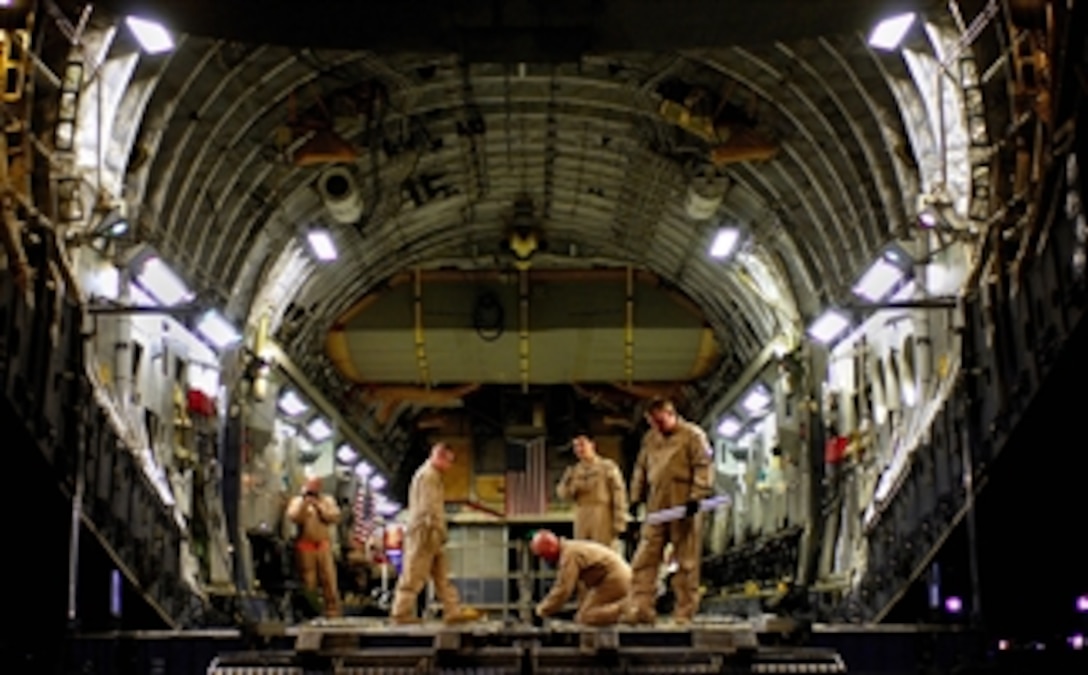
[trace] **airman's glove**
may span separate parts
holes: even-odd
[[[690,517],[694,515],[699,512],[700,506],[699,500],[692,499],[687,501],[685,507],[686,511],[685,513],[686,517]]]

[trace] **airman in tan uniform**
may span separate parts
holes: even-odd
[[[447,531],[442,474],[447,471],[454,461],[454,452],[445,443],[437,443],[432,448],[429,459],[416,471],[409,487],[408,502],[409,517],[404,542],[403,570],[398,580],[390,616],[395,623],[419,623],[416,613],[416,602],[428,579],[433,581],[436,594],[443,607],[443,618],[448,623],[476,620],[479,616],[475,609],[461,607],[457,589],[449,582],[447,558],[443,549],[447,539]]]
[[[530,546],[532,552],[557,566],[557,578],[550,592],[536,607],[536,614],[543,618],[559,611],[579,584],[586,589],[575,618],[575,622],[595,626],[616,624],[622,616],[631,587],[631,570],[625,561],[612,549],[596,542],[561,539],[548,530],[540,530],[534,536]]]
[[[623,477],[618,466],[610,459],[601,457],[597,454],[593,440],[584,434],[574,437],[573,449],[580,462],[567,468],[557,485],[556,492],[560,499],[574,501],[574,535],[576,539],[594,541],[611,547],[625,530],[627,517],[627,495]]]
[[[655,619],[656,581],[666,543],[672,543],[678,567],[673,579],[676,602],[674,617],[678,622],[689,622],[693,617],[699,605],[699,579],[701,559],[701,516],[698,512],[698,502],[710,495],[712,487],[712,454],[706,434],[697,426],[681,418],[670,401],[656,398],[650,405],[646,417],[652,429],[645,434],[632,477],[630,494],[633,503],[645,501],[647,513],[682,505],[687,507],[687,517],[663,524],[643,524],[640,541],[632,562],[632,603],[626,620],[637,623],[652,623]]]
[[[330,528],[340,521],[341,512],[332,496],[321,494],[322,482],[320,478],[314,477],[307,480],[303,487],[303,494],[292,497],[287,508],[286,517],[298,526],[299,535],[296,542],[296,558],[303,585],[307,590],[316,590],[320,580],[324,603],[324,610],[327,617],[341,616],[336,570],[330,540]]]

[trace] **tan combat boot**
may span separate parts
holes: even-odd
[[[479,610],[471,607],[461,607],[460,609],[443,617],[445,624],[456,624],[472,622],[480,620],[483,615]]]

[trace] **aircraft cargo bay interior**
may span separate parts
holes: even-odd
[[[320,673],[875,673],[1088,672],[1088,570],[1084,385],[1088,378],[1088,4],[1074,0],[551,0],[490,1],[0,0],[0,64],[4,72],[0,166],[0,405],[7,434],[9,627],[0,634],[3,672],[253,675]]]

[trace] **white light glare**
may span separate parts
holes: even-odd
[[[138,283],[161,304],[168,306],[173,306],[192,298],[193,294],[179,276],[175,273],[159,257],[155,256],[145,261],[137,278]]]
[[[306,427],[307,434],[316,442],[321,442],[329,438],[332,434],[332,429],[324,419],[317,417],[309,423]]]
[[[918,401],[918,393],[917,388],[914,382],[910,380],[903,380],[901,390],[902,401],[905,406],[912,407],[916,405]]]
[[[721,259],[728,257],[736,248],[741,234],[737,228],[727,227],[719,230],[712,244],[710,251],[710,256],[714,258]]]
[[[369,483],[373,490],[381,490],[387,485],[387,481],[384,476],[378,474],[374,474],[370,479]]]
[[[354,464],[358,459],[358,454],[350,445],[344,444],[337,448],[336,457],[339,462],[346,465]]]
[[[833,309],[828,310],[812,323],[808,330],[808,334],[814,339],[824,344],[830,343],[842,334],[849,325],[849,320],[840,312]]]
[[[1085,645],[1085,636],[1082,634],[1075,634],[1069,638],[1069,643],[1071,648],[1078,651],[1084,649]]]
[[[213,344],[218,349],[223,349],[241,340],[241,335],[237,329],[226,320],[218,310],[208,310],[197,323],[197,331]]]
[[[314,254],[319,260],[326,261],[332,261],[337,259],[337,251],[330,235],[326,230],[313,230],[308,235],[308,241]]]
[[[771,403],[771,397],[764,387],[760,386],[751,391],[745,398],[742,403],[745,410],[752,414],[758,413],[766,408]]]
[[[918,216],[919,224],[926,229],[931,229],[936,227],[939,223],[939,218],[935,211],[931,208],[922,211]]]
[[[115,301],[120,297],[120,272],[116,266],[112,265],[105,265],[94,273],[90,284],[94,294]]]
[[[879,22],[870,35],[868,41],[869,45],[878,49],[889,51],[897,49],[908,31],[914,23],[916,15],[912,12],[890,17]]]
[[[893,264],[882,256],[870,267],[853,288],[855,294],[870,302],[878,302],[884,299],[903,278],[904,274],[903,270]]]
[[[718,433],[728,438],[733,438],[738,434],[742,427],[740,421],[735,417],[731,415],[725,417],[720,423],[717,429]]]
[[[281,397],[278,404],[281,411],[291,417],[297,416],[308,410],[308,405],[293,391],[289,390]]]
[[[119,237],[125,234],[128,230],[128,222],[123,219],[119,219],[109,226],[106,231],[111,237]]]
[[[144,51],[150,54],[157,54],[169,51],[174,48],[174,41],[168,31],[160,24],[156,22],[136,17],[126,17],[126,23],[139,42]]]

